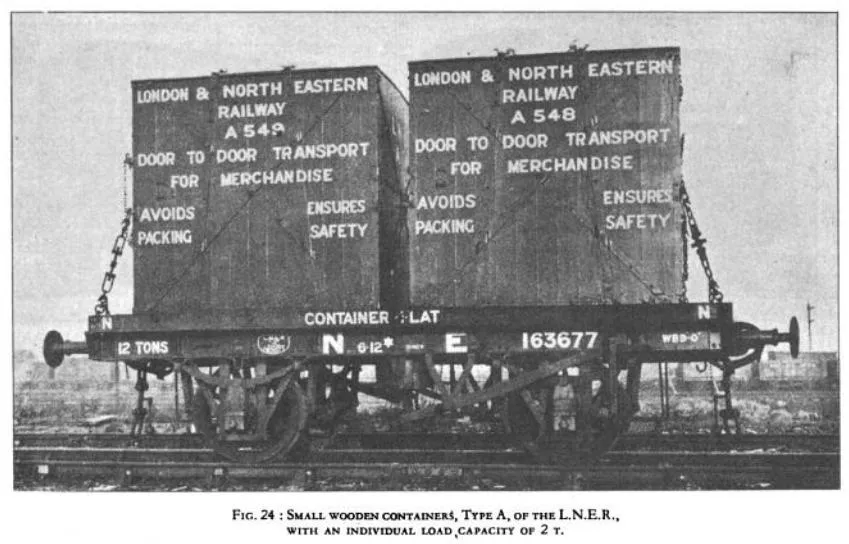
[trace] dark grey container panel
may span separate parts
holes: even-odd
[[[450,306],[593,303],[674,300],[679,293],[682,264],[681,215],[678,193],[681,173],[679,107],[681,97],[679,49],[663,48],[425,61],[410,63],[412,195],[411,228],[411,290],[414,304]],[[621,202],[614,198],[625,190],[643,198],[650,194],[661,202]],[[644,138],[651,132],[658,142],[601,140],[626,133]]]
[[[198,309],[327,308],[377,307],[405,292],[393,279],[407,275],[405,253],[396,236],[381,240],[381,221],[389,232],[401,231],[407,215],[400,203],[399,169],[385,157],[395,155],[396,139],[407,140],[407,109],[396,88],[374,67],[222,75],[176,80],[134,82],[134,201],[137,231],[191,230],[191,240],[172,238],[187,243],[144,244],[152,238],[147,234],[134,234],[135,313],[175,313]],[[140,214],[166,205],[192,211],[192,219],[174,223],[139,223]],[[174,153],[173,164],[143,167],[144,155],[157,151]],[[196,176],[194,185],[182,186],[171,176]],[[189,152],[204,152],[205,162],[191,161]],[[386,128],[391,117],[397,121],[395,133]],[[188,99],[178,94],[170,94],[188,88]],[[385,185],[397,187],[394,193],[381,189]],[[155,97],[153,102],[143,103],[142,96]],[[390,275],[380,272],[385,269],[398,272]]]

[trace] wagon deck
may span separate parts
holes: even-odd
[[[419,353],[461,354],[478,351],[503,354],[568,352],[598,349],[614,335],[624,335],[635,346],[649,349],[655,360],[700,360],[720,359],[734,345],[732,304],[609,305],[605,306],[440,308],[414,308],[393,312],[385,310],[219,312],[215,314],[174,314],[156,315],[134,314],[90,317],[87,341],[92,347],[90,357],[103,360],[194,358],[215,352],[220,357],[286,357],[408,355]]]

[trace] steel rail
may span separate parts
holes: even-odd
[[[839,434],[811,434],[718,435],[702,434],[630,434],[621,436],[614,446],[614,451],[650,451],[654,450],[677,451],[780,450],[801,451],[838,451],[840,444]],[[500,449],[515,447],[518,442],[515,437],[504,433],[455,433],[378,432],[374,433],[341,433],[331,437],[318,439],[326,448],[341,449],[452,449],[465,450]],[[203,436],[192,434],[173,434],[145,435],[135,438],[126,434],[108,433],[27,433],[14,433],[14,445],[25,447],[109,447],[134,446],[152,448],[183,448],[206,449]]]
[[[395,461],[325,461],[313,460],[303,463],[277,463],[261,465],[244,465],[196,458],[174,460],[174,450],[147,450],[149,457],[142,459],[142,450],[117,450],[93,458],[91,448],[78,449],[68,448],[58,457],[55,449],[41,448],[48,451],[18,450],[14,451],[16,481],[43,481],[50,478],[69,479],[83,477],[118,480],[123,484],[152,480],[156,482],[201,480],[217,487],[252,480],[274,483],[296,482],[300,488],[308,489],[317,482],[362,480],[403,482],[436,479],[439,483],[478,481],[488,479],[527,488],[656,489],[767,487],[785,489],[837,489],[840,484],[839,454],[756,454],[653,452],[621,452],[612,454],[596,463],[571,466],[546,466],[524,463],[482,462],[481,452],[450,452],[454,460],[436,462],[426,458],[430,452],[387,452],[395,455]],[[82,458],[74,459],[72,452],[82,453]]]
[[[647,452],[620,451],[606,453],[598,462],[649,466],[660,464],[670,464],[684,466],[748,466],[754,464],[768,465],[774,467],[786,467],[808,462],[812,467],[823,466],[836,467],[839,460],[839,453],[774,453],[653,451]],[[526,452],[505,450],[425,450],[329,449],[310,452],[308,463],[322,464],[345,463],[386,463],[427,464],[472,462],[490,464],[536,464]],[[116,461],[133,463],[156,462],[199,462],[225,464],[210,449],[123,448],[18,447],[14,449],[15,463],[28,462],[38,463],[58,461],[98,462],[105,461]]]
[[[307,463],[312,464],[362,463],[453,464],[468,462],[491,464],[534,464],[533,459],[523,451],[496,450],[444,450],[432,449],[428,450],[370,449],[326,449],[309,452]],[[47,463],[59,461],[88,462],[113,462],[142,463],[150,462],[177,463],[189,463],[194,462],[226,464],[212,449],[127,448],[79,448],[57,447],[19,447],[14,450],[15,463]]]

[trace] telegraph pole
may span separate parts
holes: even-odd
[[[811,326],[814,321],[811,316],[812,311],[815,307],[808,302],[806,306],[807,314],[808,335],[809,345],[809,352],[812,352],[812,339],[811,330],[812,330]]]

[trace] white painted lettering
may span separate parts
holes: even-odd
[[[170,188],[197,188],[199,185],[199,176],[195,174],[190,174],[188,175],[174,175],[170,176]]]
[[[672,189],[630,189],[628,190],[606,190],[602,192],[604,205],[639,204],[664,204],[672,202]]]
[[[296,169],[269,171],[229,172],[220,174],[220,186],[225,187],[234,187],[252,185],[283,185],[309,183],[326,183],[334,181],[332,168],[317,168],[313,169]]]
[[[416,87],[446,85],[455,85],[470,84],[472,79],[470,70],[463,70],[461,71],[446,71],[424,72],[418,72],[413,74],[413,86]]]
[[[444,138],[417,138],[415,142],[415,152],[418,153],[445,152],[453,152],[457,150],[457,143],[455,138],[451,137],[446,137]]]
[[[449,166],[451,175],[457,175],[457,174],[465,176],[472,175],[479,175],[482,170],[482,163],[478,161],[452,161]]]
[[[344,336],[340,334],[335,335],[325,334],[322,337],[322,353],[327,355],[334,354],[344,354]]]
[[[222,85],[222,98],[248,98],[284,95],[283,81],[267,81],[265,82],[238,83]]]
[[[139,216],[139,222],[164,221],[190,221],[195,219],[195,206],[186,207],[178,206],[176,207],[143,208]]]
[[[160,166],[174,166],[176,157],[175,153],[171,152],[157,152],[153,153],[143,153],[136,155],[134,165],[137,167]]]
[[[569,100],[574,100],[579,86],[548,86],[546,87],[533,87],[514,89],[503,89],[501,96],[502,104],[515,103],[546,102]]]
[[[431,210],[438,209],[442,210],[453,209],[466,209],[475,208],[476,204],[476,194],[451,194],[449,195],[428,195],[422,196],[417,200],[416,210]]]
[[[433,220],[416,220],[415,225],[415,234],[473,234],[475,231],[475,224],[474,219],[437,219]]]
[[[330,93],[351,92],[368,91],[368,76],[361,77],[327,78],[308,80],[294,80],[294,90],[295,94],[313,94]]]
[[[366,209],[366,200],[343,200],[339,201],[307,201],[307,216],[320,215],[343,214],[356,214],[365,213]]]
[[[246,162],[254,162],[257,157],[257,148],[248,147],[246,148],[222,149],[216,149],[216,160],[218,164],[227,162],[231,163]]]
[[[588,63],[587,68],[589,77],[613,77],[639,75],[668,75],[674,73],[674,64],[672,59],[655,60],[635,60],[595,63]]]
[[[238,104],[232,105],[219,105],[217,109],[218,119],[236,119],[262,117],[282,116],[287,103],[285,102],[275,102],[271,103]]]
[[[663,228],[667,226],[671,213],[666,214],[635,214],[607,215],[605,219],[605,224],[606,230],[615,230],[648,229]]]
[[[277,160],[319,159],[344,158],[350,158],[363,157],[367,155],[369,150],[370,142],[345,142],[346,143],[310,144],[291,146],[273,146],[272,149]]]
[[[334,223],[330,224],[310,225],[310,239],[320,239],[337,238],[341,239],[348,238],[363,238],[368,225],[367,223],[349,223],[345,224]]]
[[[561,65],[556,64],[552,65],[532,66],[521,66],[508,68],[508,81],[514,81],[544,80],[559,79],[571,79],[573,76],[573,65]]]
[[[575,147],[609,145],[627,145],[631,144],[648,145],[654,145],[670,143],[671,129],[667,128],[662,129],[612,130],[584,132],[565,132],[567,144]]]
[[[143,231],[137,231],[136,246],[148,246],[171,245],[192,244],[192,232],[189,228],[182,230],[165,230]]]
[[[502,147],[505,149],[529,149],[544,148],[548,147],[548,134],[527,134],[505,135],[502,136]]]
[[[162,103],[175,102],[185,102],[189,100],[189,88],[168,88],[166,89],[150,89],[137,91],[136,98],[138,104]]]

